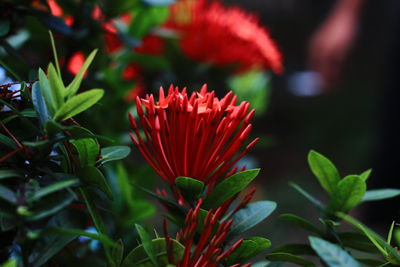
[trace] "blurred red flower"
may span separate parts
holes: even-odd
[[[238,65],[237,71],[245,71],[254,67],[268,68],[277,73],[282,73],[282,56],[274,42],[270,37],[268,32],[264,27],[260,26],[258,17],[245,11],[238,7],[226,7],[217,1],[198,0],[194,1],[180,1],[176,5],[172,6],[170,18],[166,24],[166,27],[177,31],[180,36],[180,42],[181,48],[186,55],[191,59],[212,64],[219,66],[234,65]]]
[[[152,94],[143,98],[136,98],[136,108],[146,140],[142,139],[135,120],[130,113],[131,126],[134,131],[131,137],[136,146],[152,167],[163,179],[172,184],[178,176],[185,176],[200,180],[208,184],[225,175],[236,163],[242,157],[254,146],[258,139],[253,140],[244,150],[240,149],[249,136],[252,126],[250,122],[256,110],[249,111],[250,103],[244,101],[237,105],[237,97],[230,92],[221,99],[216,98],[214,91],[208,92],[205,84],[199,92],[195,92],[188,96],[185,88],[181,91],[176,87],[170,86],[166,97],[162,88],[160,88],[159,99],[156,103]],[[142,105],[147,109],[144,113]]]

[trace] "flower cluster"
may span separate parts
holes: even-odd
[[[166,27],[177,31],[180,36],[180,44],[183,51],[188,57],[201,62],[205,62],[221,66],[232,65],[237,64],[239,71],[244,71],[255,67],[259,67],[272,70],[277,73],[282,72],[282,59],[281,54],[265,28],[259,25],[259,19],[254,15],[246,12],[242,9],[238,7],[226,7],[217,1],[198,0],[196,1],[182,1],[172,7],[170,20],[166,23]]]
[[[178,232],[176,238],[185,248],[183,257],[176,266],[178,267],[201,266],[216,267],[239,247],[242,243],[244,239],[240,239],[230,246],[230,248],[223,250],[222,248],[226,239],[233,220],[221,220],[223,216],[221,208],[214,211],[210,210],[203,221],[199,218],[200,207],[202,203],[202,199],[199,199],[195,208],[190,209],[185,219],[184,228]],[[199,240],[195,241],[196,233],[200,226],[202,229]],[[237,264],[233,266],[237,267],[248,267],[252,264],[248,263],[243,265]],[[166,223],[164,225],[166,235],[168,238],[168,233]],[[171,264],[174,262],[170,254],[169,259]],[[167,248],[170,239],[167,238]]]
[[[244,101],[237,105],[237,97],[231,92],[221,99],[216,98],[214,91],[208,92],[205,84],[199,93],[195,92],[189,96],[185,88],[181,91],[176,87],[170,86],[167,96],[161,86],[159,93],[159,99],[157,103],[152,95],[147,95],[144,99],[137,97],[136,102],[137,112],[146,139],[142,138],[134,117],[130,113],[130,123],[135,134],[131,134],[131,138],[141,153],[159,175],[169,183],[174,184],[176,177],[185,176],[202,181],[206,184],[210,184],[228,172],[257,142],[258,138],[249,143],[242,152],[238,153],[248,138],[252,127],[250,122],[256,110],[250,110],[250,103]]]

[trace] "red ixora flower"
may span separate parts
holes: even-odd
[[[131,138],[141,153],[154,169],[163,179],[172,184],[178,176],[187,176],[202,181],[206,184],[211,183],[224,176],[257,142],[259,138],[255,139],[243,149],[241,149],[248,137],[252,128],[250,121],[255,113],[254,109],[249,111],[250,103],[244,101],[237,105],[237,96],[230,92],[221,99],[216,98],[214,91],[208,92],[205,84],[199,92],[193,92],[189,97],[185,88],[181,91],[171,85],[166,96],[161,86],[159,93],[159,101],[155,102],[153,95],[147,95],[144,99],[137,97],[136,102],[137,112],[144,132],[145,140],[141,136],[135,120],[131,114],[129,114],[131,126],[134,132]],[[143,109],[142,105],[146,107],[146,113]]]
[[[165,26],[177,31],[180,36],[180,44],[183,51],[189,58],[200,61],[222,66],[238,64],[238,71],[245,71],[254,67],[269,68],[276,73],[282,73],[282,59],[281,54],[265,28],[259,25],[259,18],[253,14],[248,13],[239,7],[225,7],[220,2],[203,0],[191,1],[186,0],[178,2],[174,7],[172,5],[171,16]]]
[[[233,219],[220,221],[223,216],[223,213],[220,207],[214,211],[213,210],[209,210],[203,222],[202,230],[197,240],[195,241],[199,223],[199,215],[202,199],[199,199],[195,208],[190,209],[185,219],[184,226],[177,234],[176,238],[185,248],[183,258],[175,265],[178,267],[216,267],[239,247],[243,241],[243,238],[228,247],[225,243],[231,226],[233,222]],[[167,244],[167,254],[169,263],[174,264],[172,243],[168,233],[167,221],[164,219],[164,230]],[[232,265],[229,267],[251,267],[251,262],[243,265],[239,264]]]

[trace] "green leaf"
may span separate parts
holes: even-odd
[[[328,205],[328,210],[333,211],[338,211],[347,212],[359,204],[364,195],[366,191],[366,185],[364,181],[359,176],[355,175],[349,175],[342,179],[338,184],[335,190],[332,195],[331,199]]]
[[[379,253],[379,250],[372,244],[368,238],[368,237],[361,233],[357,232],[341,232],[343,233],[338,233],[338,236],[341,241],[343,245],[343,246],[355,249],[366,252],[373,253]]]
[[[273,252],[280,252],[293,254],[297,255],[298,254],[310,255],[314,255],[315,253],[313,249],[307,244],[286,244],[274,248],[272,251]]]
[[[48,78],[43,70],[39,68],[38,74],[39,78],[39,83],[41,91],[42,94],[48,110],[50,115],[54,115],[56,108],[57,108],[54,101],[53,102],[53,97],[51,91],[51,89]]]
[[[308,163],[313,173],[319,181],[322,187],[331,195],[334,191],[340,179],[340,176],[338,171],[332,162],[327,158],[320,154],[315,151],[311,150],[308,155]]]
[[[400,194],[400,190],[398,189],[392,189],[389,188],[385,189],[380,189],[370,190],[366,191],[366,192],[362,199],[362,202],[373,201],[382,200],[399,196]]]
[[[243,240],[243,241],[239,247],[227,258],[226,263],[228,266],[232,265],[236,263],[242,263],[252,257],[252,255],[257,254],[256,252],[258,249],[258,244],[255,242],[251,240]]]
[[[17,202],[17,197],[15,193],[11,190],[4,186],[0,185],[0,199],[2,199],[12,204],[16,204]]]
[[[135,224],[136,229],[140,237],[142,244],[144,250],[152,263],[157,267],[159,267],[154,250],[152,241],[150,236],[141,225],[137,224]]]
[[[103,220],[93,200],[91,192],[88,189],[84,188],[80,188],[80,191],[85,201],[87,208],[92,219],[96,229],[99,233],[106,234],[106,232]]]
[[[203,193],[204,189],[204,184],[203,182],[189,177],[185,177],[181,176],[176,178],[175,183],[177,186],[181,191],[185,198],[191,199],[193,200],[197,199],[199,195]]]
[[[126,257],[123,262],[121,266],[124,267],[154,267],[149,257],[145,251],[143,245],[139,245],[139,246],[133,249]],[[165,266],[168,264],[167,249],[166,242],[165,238],[158,238],[151,241],[153,246],[155,255],[157,260],[157,263],[161,266]],[[172,246],[171,251],[173,252],[174,264],[178,263],[182,259],[185,247],[177,241],[171,238]]]
[[[39,82],[35,82],[32,87],[32,101],[34,106],[42,125],[44,125],[48,120],[52,120],[44,98],[42,92]]]
[[[41,219],[47,217],[56,213],[60,211],[64,208],[71,204],[75,197],[74,195],[68,192],[59,192],[59,193],[51,195],[44,199],[42,199],[35,204],[30,211],[33,214],[25,219],[28,221],[33,221]]]
[[[92,106],[100,100],[104,94],[104,91],[100,89],[93,89],[74,96],[67,100],[59,109],[56,113],[54,117],[54,121],[62,121],[70,118],[86,110]]]
[[[262,221],[270,215],[274,211],[277,206],[275,202],[269,201],[260,201],[258,202],[250,203],[236,213],[232,218],[233,222],[228,235],[228,239],[238,235],[250,229]]]
[[[83,236],[96,240],[100,241],[112,247],[115,243],[107,236],[103,234],[99,233],[86,232],[86,231],[79,229],[70,229],[58,227],[49,227],[44,230],[44,234],[53,235],[66,235]]]
[[[336,245],[317,237],[310,236],[309,239],[311,246],[320,257],[328,266],[333,267],[357,267],[361,265],[345,251],[343,249]]]
[[[235,94],[239,96],[238,102],[245,100],[251,103],[252,108],[256,109],[257,111],[254,115],[258,116],[264,113],[270,101],[270,97],[271,89],[269,85],[270,77],[269,73],[265,71],[255,70],[253,69],[249,71],[242,73],[236,73],[228,79],[228,88],[232,89]]]
[[[322,236],[324,233],[310,222],[303,218],[293,214],[281,214],[279,217],[279,219],[307,230],[315,233]]]
[[[121,265],[123,257],[124,247],[124,245],[121,239],[119,239],[114,245],[114,246],[111,252],[111,256],[113,260],[117,266],[117,267]]]
[[[372,169],[369,169],[363,172],[363,173],[359,175],[360,177],[361,178],[366,182],[368,178],[369,178],[372,171]]]
[[[398,265],[400,264],[400,254],[397,250],[397,248],[394,248],[373,231],[355,219],[348,215],[342,212],[336,212],[335,215],[340,218],[346,221],[358,229],[365,234],[368,238],[376,247],[387,260]]]
[[[80,179],[88,186],[92,186],[101,190],[108,198],[112,200],[113,199],[113,195],[111,190],[104,176],[101,172],[100,170],[93,166],[88,166],[83,167],[80,172],[79,175]]]
[[[109,147],[105,147],[101,149],[101,159],[98,161],[102,164],[106,163],[106,162],[118,160],[122,159],[128,156],[129,155],[131,150],[130,147],[126,146],[111,146]]]
[[[148,34],[151,29],[163,23],[167,19],[169,11],[168,7],[164,6],[148,6],[150,7],[137,8],[134,14],[135,20],[133,20],[129,27],[128,31],[130,36],[141,38]]]
[[[80,181],[76,179],[72,180],[69,180],[57,182],[48,186],[42,188],[34,192],[28,199],[29,203],[30,202],[38,200],[43,197],[63,189],[69,188],[69,187],[78,183]]]
[[[15,170],[0,170],[0,179],[3,179],[17,177],[24,177],[22,173]]]
[[[34,267],[38,267],[43,265],[44,264],[55,255],[61,251],[65,246],[77,237],[78,236],[74,236],[70,235],[66,236],[56,235],[51,240],[41,247],[39,251],[34,255],[31,256],[35,257],[32,260],[32,266]]]
[[[259,173],[260,169],[252,169],[235,174],[225,179],[215,187],[212,191],[206,198],[202,206],[206,209],[209,209],[213,207],[217,207],[227,200],[243,190]]]
[[[92,138],[79,138],[81,139],[76,139],[72,141],[70,141],[73,145],[77,151],[78,153],[81,166],[89,165],[91,166],[95,165],[95,163],[99,155],[100,150],[99,145],[96,139]],[[75,129],[74,130],[74,134],[87,134],[92,134],[89,130],[82,128],[77,128]]]
[[[304,197],[308,200],[316,207],[320,210],[322,210],[324,209],[324,205],[317,199],[311,195],[303,189],[298,185],[296,183],[290,182],[289,185],[290,186],[296,190],[298,192]]]
[[[10,148],[15,149],[18,147],[16,143],[10,138],[2,134],[0,134],[0,143],[5,145],[6,146]]]
[[[297,264],[301,266],[314,266],[316,265],[312,262],[304,258],[298,256],[292,255],[294,254],[279,252],[275,252],[277,253],[270,253],[266,258],[271,261],[278,261],[289,262]]]
[[[85,73],[95,57],[98,50],[97,49],[93,51],[92,51],[86,59],[84,63],[78,73],[74,78],[71,83],[67,86],[67,91],[66,91],[68,99],[69,98],[75,95],[78,91]]]
[[[52,63],[50,63],[48,67],[48,79],[50,87],[50,91],[55,108],[55,110],[58,110],[64,103],[64,96],[65,88],[63,83],[61,79],[55,69]]]
[[[47,134],[52,136],[64,131],[69,131],[75,129],[73,128],[77,128],[77,126],[65,126],[56,122],[52,120],[50,120],[46,122],[45,126],[45,130]]]

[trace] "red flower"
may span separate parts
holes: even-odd
[[[195,208],[191,208],[186,216],[183,229],[178,232],[176,238],[185,248],[183,258],[177,263],[176,267],[194,267],[199,266],[216,267],[239,247],[243,241],[242,238],[229,247],[224,249],[225,242],[230,228],[232,224],[233,220],[221,220],[223,214],[220,207],[214,212],[210,210],[202,223],[203,223],[202,230],[198,239],[195,242],[195,235],[199,225],[199,213],[202,202],[200,198]],[[167,252],[169,263],[174,263],[172,246],[168,232],[166,220],[164,223],[164,228],[167,245]],[[249,263],[243,265],[239,264],[232,265],[236,267],[251,267],[250,263]]]
[[[165,27],[175,29],[180,35],[180,44],[183,51],[189,58],[199,61],[222,66],[237,64],[239,71],[244,71],[254,67],[270,68],[277,73],[282,72],[282,61],[281,54],[278,50],[273,40],[271,39],[267,30],[259,25],[259,19],[255,15],[247,13],[239,7],[224,7],[220,2],[203,0],[198,0],[193,2],[183,1],[172,7],[170,18]]]
[[[185,176],[200,180],[208,184],[225,175],[234,165],[240,159],[256,144],[258,138],[252,141],[242,152],[238,153],[249,135],[252,127],[250,123],[255,111],[254,109],[249,112],[250,103],[244,101],[236,106],[237,97],[230,92],[222,99],[216,98],[214,91],[208,92],[205,84],[199,93],[195,92],[188,96],[185,88],[181,91],[177,88],[170,87],[167,95],[165,98],[163,87],[160,88],[159,101],[155,102],[153,95],[147,95],[145,99],[136,98],[137,110],[146,141],[141,136],[135,120],[130,113],[131,126],[135,134],[131,134],[131,138],[141,153],[160,176],[168,182],[173,184],[177,176]],[[146,106],[146,114],[144,111],[142,105]]]
[[[143,38],[140,45],[134,49],[137,53],[152,55],[159,55],[163,53],[164,49],[164,43],[160,36],[152,35],[148,35]]]
[[[84,63],[85,59],[84,53],[80,51],[75,53],[74,53],[69,60],[67,66],[67,70],[71,73],[75,75],[77,75],[79,72]]]

